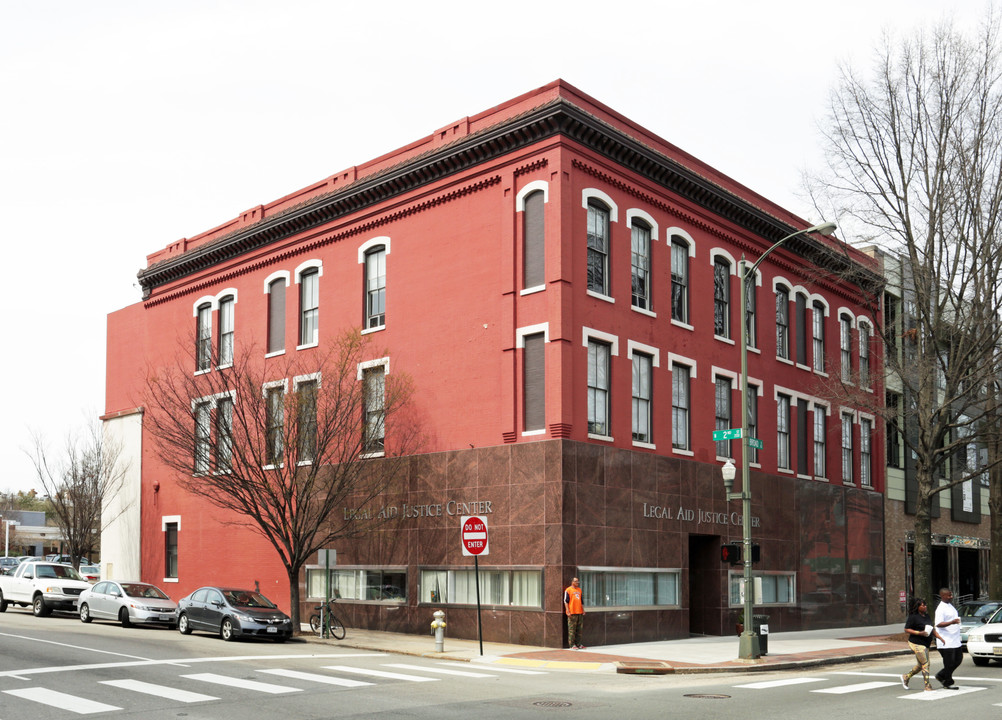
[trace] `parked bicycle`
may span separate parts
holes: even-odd
[[[341,621],[337,618],[332,609],[335,599],[331,598],[325,605],[318,605],[315,609],[317,612],[311,615],[309,621],[311,629],[316,634],[321,637],[332,637],[340,641],[346,636],[345,627]]]

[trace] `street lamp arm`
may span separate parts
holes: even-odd
[[[761,255],[755,263],[750,268],[746,268],[745,277],[753,276],[759,266],[772,252],[785,243],[798,236],[810,234],[815,232],[827,237],[833,234],[837,228],[836,224],[831,222],[825,222],[797,231],[786,236],[775,243]]]

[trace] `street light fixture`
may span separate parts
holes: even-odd
[[[741,430],[741,489],[739,493],[731,492],[737,469],[730,460],[722,468],[727,500],[742,499],[743,544],[742,551],[744,594],[744,629],[739,640],[739,659],[758,659],[761,655],[758,636],[754,631],[752,621],[754,598],[754,588],[752,574],[751,503],[748,443],[748,427],[749,407],[747,385],[747,357],[748,327],[746,317],[747,283],[754,280],[756,269],[774,250],[795,237],[815,233],[825,236],[831,236],[836,230],[836,223],[825,222],[794,232],[779,240],[767,250],[749,267],[743,254],[740,263],[740,360],[741,364],[740,387],[742,395]]]

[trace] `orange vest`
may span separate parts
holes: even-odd
[[[571,585],[565,589],[564,598],[564,603],[569,614],[584,614],[582,595],[582,588]]]

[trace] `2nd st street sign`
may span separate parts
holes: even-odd
[[[713,431],[713,441],[733,440],[742,438],[742,428],[734,428],[736,429],[719,430]],[[762,441],[758,438],[748,437],[748,446],[754,449],[762,450],[764,446]]]

